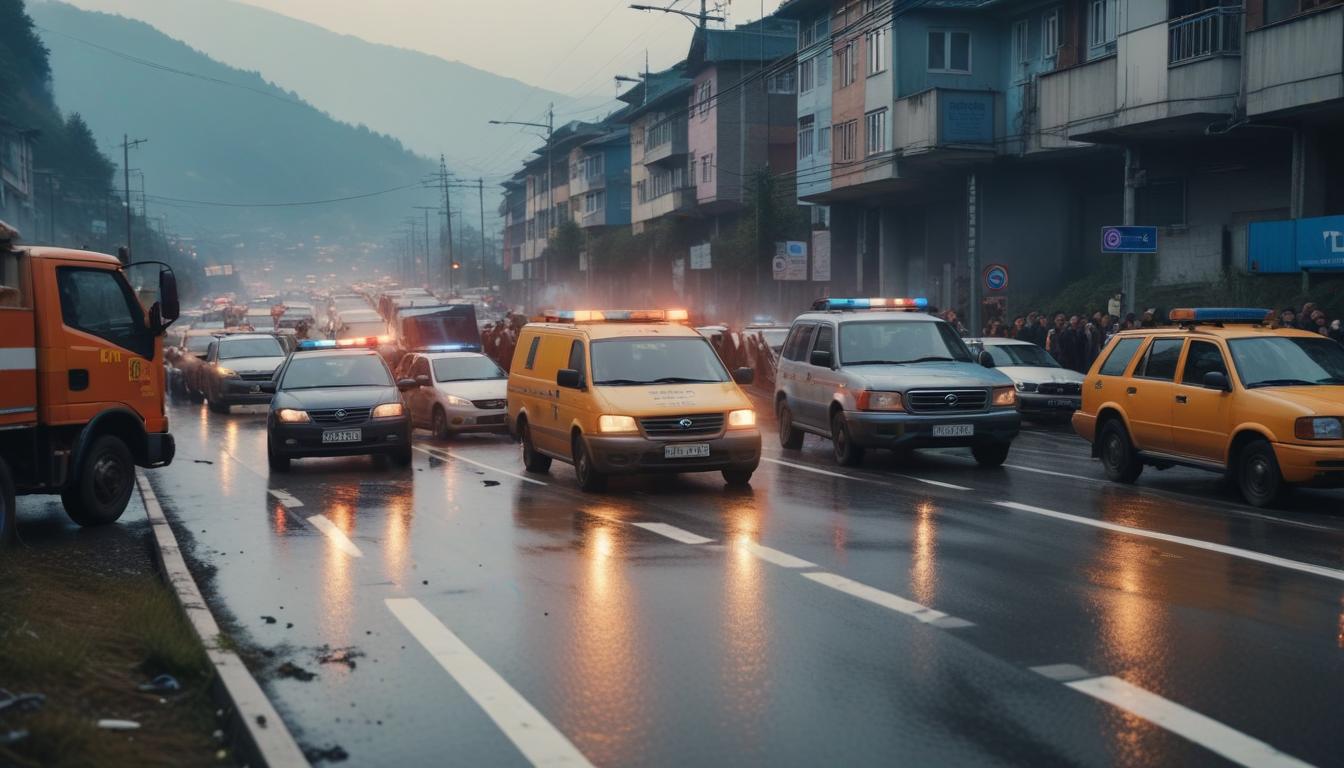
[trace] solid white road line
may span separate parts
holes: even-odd
[[[636,522],[631,525],[663,536],[685,544],[695,545],[713,543],[713,539],[706,538],[682,529],[663,523]]]
[[[465,457],[457,452],[439,449],[428,449],[418,446],[414,446],[415,450],[441,460],[451,459],[460,461],[500,474],[532,484],[542,486],[548,486],[546,482],[515,473]]]
[[[815,582],[858,598],[912,617],[923,623],[936,624],[947,628],[969,626],[970,622],[954,618],[944,613],[899,596],[849,579],[829,572],[809,572],[801,575]]]
[[[592,765],[575,746],[521,695],[418,601],[412,598],[389,598],[384,602],[393,614],[504,733],[530,763],[539,766],[588,766]]]
[[[1201,746],[1235,763],[1256,768],[1302,768],[1310,765],[1275,749],[1271,746],[1198,713],[1114,676],[1101,676],[1064,683],[1069,687],[1148,721]]]
[[[796,569],[809,568],[816,568],[816,564],[769,547],[764,546],[749,540],[742,540],[736,544],[760,559],[780,567]]]
[[[288,509],[298,508],[304,506],[303,502],[285,490],[281,489],[268,489],[268,493],[279,501],[281,505]]]
[[[362,557],[362,552],[337,526],[324,516],[319,514],[307,517],[307,522],[330,539],[335,546],[353,557]]]
[[[1014,502],[1001,502],[993,502],[1001,507],[1040,515],[1070,522],[1078,523],[1118,533],[1148,538],[1197,548],[1311,574],[1339,581],[1344,581],[1344,571],[1332,568],[1296,561],[1230,546],[1117,524]]]
[[[937,487],[961,491],[972,491],[973,489],[968,487],[945,482],[901,474],[896,475],[896,476]]]
[[[764,456],[762,456],[762,460],[776,464],[820,475],[844,479],[855,480],[866,482],[872,482],[862,478],[831,471],[824,470],[801,464],[784,461]]]

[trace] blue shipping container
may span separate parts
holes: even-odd
[[[1304,271],[1333,271],[1344,270],[1344,216],[1328,216],[1301,219],[1255,222],[1248,226],[1247,271],[1254,274],[1288,274]]]

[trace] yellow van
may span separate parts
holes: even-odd
[[[761,440],[753,407],[738,385],[751,383],[753,371],[744,367],[730,374],[706,339],[685,324],[685,310],[582,310],[547,312],[543,321],[526,325],[520,333],[509,376],[507,413],[510,431],[521,441],[524,467],[532,473],[547,473],[554,458],[574,465],[580,486],[586,491],[602,491],[610,474],[703,472],[720,470],[727,485],[746,486],[760,461]]]

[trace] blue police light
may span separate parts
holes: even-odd
[[[307,350],[333,348],[337,347],[337,341],[328,339],[321,339],[317,340],[302,340],[298,342],[297,350]]]
[[[1183,323],[1250,323],[1257,324],[1273,322],[1273,310],[1258,308],[1213,307],[1212,308],[1183,308],[1171,310],[1168,316],[1172,322]]]
[[[887,309],[923,310],[929,306],[926,298],[891,298],[873,297],[871,298],[826,298],[817,300],[812,307],[814,311]]]
[[[424,348],[424,352],[479,352],[481,349],[481,345],[475,344],[457,343],[459,344],[444,344],[430,345]]]

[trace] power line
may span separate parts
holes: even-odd
[[[422,183],[417,182],[381,190],[342,197],[307,201],[248,203],[209,201],[194,200],[160,196],[146,196],[150,199],[174,203],[190,204],[201,206],[235,208],[275,208],[312,206],[370,198],[408,189],[423,187]]]

